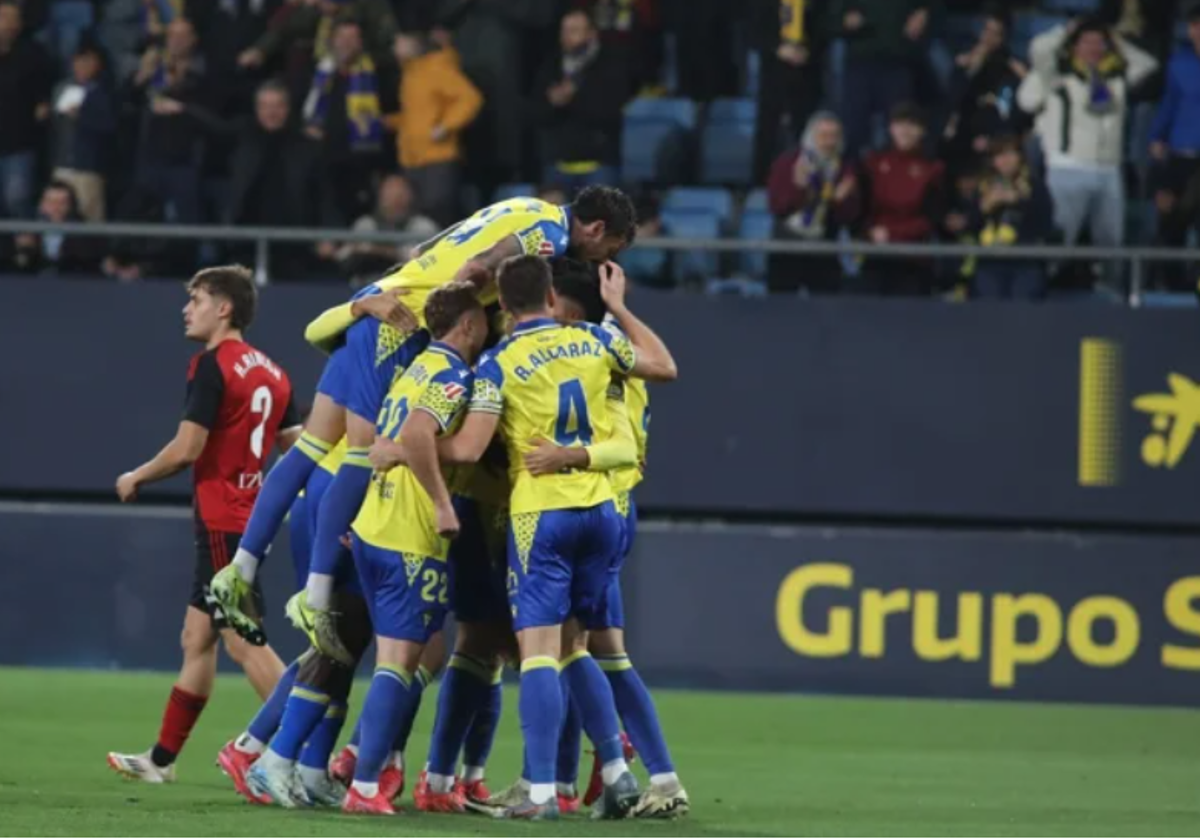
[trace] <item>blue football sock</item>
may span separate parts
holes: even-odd
[[[310,735],[301,752],[298,763],[302,766],[317,769],[327,768],[338,737],[345,722],[347,708],[344,702],[335,701],[328,706],[324,716]]]
[[[617,710],[634,746],[651,775],[674,772],[674,766],[668,750],[652,697],[627,655],[599,658],[597,662],[611,684]]]
[[[362,721],[362,716],[360,714],[347,745],[357,749],[359,746],[361,741]]]
[[[571,697],[565,676],[562,681],[563,687],[565,712],[562,731],[558,745],[556,783],[573,786],[577,783],[582,745],[583,724],[578,704]]]
[[[469,656],[455,653],[451,657],[440,687],[437,710],[429,754],[429,768],[432,773],[447,776],[455,775],[458,757],[464,746],[468,733],[486,700],[491,688],[489,670]]]
[[[304,487],[316,466],[331,450],[332,444],[320,440],[304,432],[296,443],[276,463],[266,476],[240,541],[239,548],[248,552],[261,561],[273,541],[294,501]]]
[[[275,734],[281,723],[288,698],[293,687],[300,664],[296,659],[284,671],[272,692],[260,708],[248,726],[246,731],[253,737],[264,744],[270,741]]]
[[[362,709],[362,732],[354,781],[375,784],[389,757],[406,713],[413,700],[411,688],[415,682],[414,677],[402,669],[389,666],[377,666]]]
[[[278,731],[270,744],[270,748],[277,756],[294,761],[298,758],[303,745],[324,717],[331,701],[330,696],[313,687],[297,682],[289,695],[281,724]]]
[[[537,656],[522,660],[519,705],[519,711],[528,767],[525,777],[534,785],[553,785],[554,781],[557,745],[562,723],[562,692],[559,680],[558,663],[552,656]]]
[[[492,677],[491,684],[468,729],[463,747],[463,764],[467,767],[485,767],[492,748],[502,712],[503,701],[502,670],[497,668]]]
[[[623,758],[623,747],[620,735],[620,728],[611,686],[596,661],[585,650],[568,656],[564,661],[563,674],[570,688],[572,699],[578,705],[583,727],[595,747],[602,764]]]
[[[432,680],[432,674],[423,666],[419,666],[417,672],[413,678],[410,691],[412,698],[393,744],[393,749],[401,754],[405,751],[415,720],[419,713],[423,693]]]
[[[361,506],[369,486],[372,470],[366,458],[367,449],[351,448],[321,501],[317,516],[317,527],[313,545],[312,560],[309,571],[308,601],[314,608],[327,609],[332,594],[333,582],[343,550],[340,540],[348,531]],[[327,576],[324,591],[318,594],[312,585],[314,575]]]

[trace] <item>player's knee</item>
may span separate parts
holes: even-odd
[[[254,657],[256,649],[246,641],[231,634],[226,634],[223,640],[226,651],[232,660],[238,665],[243,667]]]
[[[318,393],[315,398],[311,412],[305,424],[305,430],[318,439],[329,442],[337,442],[345,433],[345,410],[339,406],[327,395]]]
[[[425,646],[420,659],[420,664],[433,676],[437,676],[443,668],[446,658],[446,650],[444,633],[438,632],[432,636],[430,640]]]
[[[368,420],[352,412],[347,412],[346,423],[346,434],[347,442],[350,447],[369,447],[374,443],[376,432],[375,421]]]
[[[180,645],[185,659],[192,658],[197,658],[210,655],[215,645],[215,641],[211,633],[205,632],[195,627],[185,625],[181,633]]]
[[[588,635],[588,649],[594,656],[619,656],[625,654],[625,649],[623,631],[619,628],[606,628],[608,629],[590,631]]]

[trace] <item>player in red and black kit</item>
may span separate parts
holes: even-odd
[[[253,321],[258,297],[250,270],[237,266],[204,269],[188,283],[189,302],[184,310],[187,337],[206,345],[190,362],[185,412],[175,437],[152,460],[118,478],[116,488],[122,502],[133,502],[141,485],[159,481],[193,466],[196,543],[196,566],[182,636],[183,664],[166,707],[157,744],[143,754],[108,753],[108,765],[124,776],[154,783],[174,781],[174,762],[207,701],[215,680],[219,642],[243,669],[260,697],[267,698],[284,669],[283,663],[269,646],[249,644],[226,626],[222,614],[206,596],[212,575],[230,562],[261,486],[266,460],[275,446],[284,451],[298,439],[302,423],[293,403],[291,384],[285,372],[263,353],[245,342],[241,333]],[[253,593],[261,615],[261,591]]]

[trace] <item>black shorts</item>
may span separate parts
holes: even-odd
[[[194,573],[188,605],[209,614],[212,619],[214,628],[220,630],[229,626],[219,607],[208,600],[209,586],[215,573],[229,564],[240,543],[242,533],[212,531],[198,517],[195,521],[195,541],[196,547]],[[265,604],[260,583],[257,579],[252,587],[254,607],[259,618],[265,615]]]

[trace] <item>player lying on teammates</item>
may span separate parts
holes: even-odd
[[[497,299],[491,274],[504,258],[517,254],[560,255],[570,248],[588,260],[609,260],[632,240],[637,222],[631,201],[621,191],[603,186],[584,189],[570,206],[560,207],[533,199],[514,199],[487,207],[420,247],[420,256],[356,295],[349,304],[331,310],[309,325],[305,338],[331,354],[305,432],[293,457],[283,459],[272,471],[230,570],[213,580],[213,593],[240,632],[253,640],[259,635],[260,622],[242,608],[260,563],[285,514],[318,462],[344,434],[349,442],[347,458],[321,504],[305,601],[299,605],[317,649],[345,663],[350,657],[337,636],[329,606],[340,540],[364,497],[371,474],[365,455],[374,438],[374,414],[359,396],[363,381],[370,383],[372,394],[383,391],[403,365],[390,361],[404,350],[405,332],[375,320],[357,321],[359,315],[394,311],[396,302],[388,293],[401,288],[408,292],[404,302],[420,314],[430,291],[457,277],[471,281],[486,306]]]
[[[388,439],[404,438],[409,465],[377,473],[353,525],[352,543],[355,563],[375,628],[377,664],[361,713],[362,731],[354,778],[342,808],[349,813],[394,814],[391,797],[381,788],[380,775],[402,729],[416,714],[418,668],[426,644],[444,623],[448,603],[446,563],[450,542],[461,530],[438,457],[436,439],[452,433],[461,422],[474,383],[471,367],[488,337],[488,320],[471,283],[459,281],[435,290],[425,308],[425,316],[435,341],[390,388],[381,434]]]
[[[228,628],[224,614],[205,597],[212,575],[229,562],[229,554],[236,546],[260,488],[266,459],[274,446],[286,452],[300,435],[299,418],[292,401],[292,389],[286,373],[267,356],[244,341],[243,334],[254,318],[258,295],[250,272],[239,265],[202,270],[188,284],[189,301],[184,310],[186,337],[206,345],[190,362],[185,412],[174,439],[149,462],[119,477],[116,487],[122,502],[134,501],[140,487],[193,467],[196,564],[181,640],[183,664],[164,714],[158,741],[150,751],[137,755],[108,753],[108,764],[120,774],[150,782],[174,781],[174,763],[212,692],[220,642],[242,667],[260,697],[269,695],[284,666],[269,646],[251,647]],[[255,586],[250,595],[259,614],[262,610],[261,591]]]
[[[676,365],[660,339],[619,301],[611,307],[625,335],[593,325],[560,325],[553,319],[554,301],[549,264],[537,258],[517,257],[505,261],[498,276],[501,305],[516,322],[512,334],[484,356],[479,364],[470,408],[461,430],[438,449],[446,463],[477,463],[498,430],[505,441],[513,484],[510,506],[508,593],[521,656],[520,712],[531,785],[525,800],[504,810],[505,816],[534,819],[558,816],[554,779],[556,752],[563,714],[560,668],[583,717],[584,727],[601,757],[604,791],[599,812],[613,818],[624,816],[639,800],[636,780],[626,766],[611,686],[586,650],[586,636],[578,619],[602,611],[620,541],[620,523],[609,478],[601,472],[581,471],[534,477],[526,470],[523,459],[535,440],[551,438],[561,445],[582,445],[613,439],[613,421],[605,403],[613,371],[661,382],[676,378]],[[605,274],[603,292],[614,295],[617,281]],[[453,507],[442,507],[438,517],[451,522]]]

